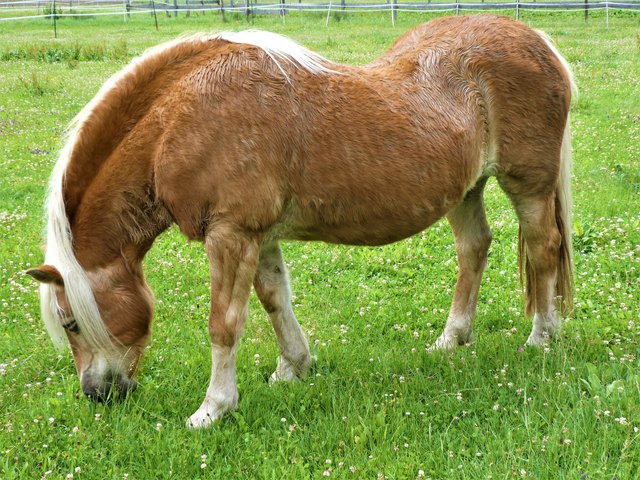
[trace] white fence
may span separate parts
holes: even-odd
[[[315,1],[275,0],[124,0],[120,2],[112,0],[0,0],[0,22],[42,18],[84,17],[89,16],[148,14],[154,15],[161,12],[169,16],[188,15],[198,12],[217,12],[222,15],[226,12],[238,12],[248,15],[278,14],[284,16],[293,11],[299,11],[335,13],[389,11],[394,21],[398,12],[454,12],[458,14],[463,12],[488,10],[497,11],[508,9],[515,12],[517,18],[522,11],[583,11],[586,19],[591,11],[603,10],[607,12],[614,10],[632,10],[640,13],[640,0],[609,1],[605,0],[474,0],[388,0],[374,4],[371,0],[321,0]]]

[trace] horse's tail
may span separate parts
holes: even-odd
[[[572,148],[569,115],[567,115],[560,155],[560,168],[555,193],[555,215],[556,223],[561,239],[557,260],[556,292],[560,309],[563,314],[572,308],[574,287],[573,276],[572,221],[572,205],[571,184],[572,162]],[[534,274],[526,254],[525,242],[520,230],[519,235],[519,255],[521,278],[526,276],[525,298],[527,315],[532,315],[535,307],[535,300],[533,296]],[[561,64],[568,87],[571,93],[571,98],[576,98],[578,93],[573,75],[568,63],[562,56],[543,32],[538,32],[550,48]]]
[[[561,236],[561,243],[558,256],[557,275],[557,294],[560,298],[560,306],[563,314],[573,307],[573,293],[574,289],[573,276],[572,222],[572,204],[571,185],[572,157],[571,136],[568,116],[561,150],[561,162],[560,173],[556,189],[555,209],[556,223]]]

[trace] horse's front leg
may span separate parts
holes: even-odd
[[[247,315],[248,301],[259,258],[260,240],[235,231],[230,228],[218,228],[207,235],[205,246],[210,261],[211,279],[211,310],[209,320],[209,331],[212,348],[212,367],[210,380],[205,398],[198,410],[188,419],[187,426],[194,428],[206,427],[229,411],[233,410],[237,407],[238,395],[236,380],[235,352]]]
[[[293,312],[291,304],[291,295],[287,271],[278,242],[263,244],[260,256],[259,264],[254,283],[256,292],[264,308],[268,313],[277,337],[280,353],[276,369],[271,376],[271,381],[288,381],[302,378],[308,370],[312,360],[306,338]]]
[[[481,179],[478,183],[466,196],[462,203],[446,215],[454,234],[459,267],[458,277],[455,288],[451,309],[443,332],[431,348],[441,350],[451,350],[457,346],[473,341],[472,323],[475,315],[479,289],[483,272],[487,262],[488,251],[491,241],[491,234],[486,220],[483,202],[483,190],[487,179]]]

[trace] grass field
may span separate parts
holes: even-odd
[[[275,367],[277,349],[271,328],[255,297],[238,357],[239,409],[206,431],[188,431],[184,420],[200,405],[209,378],[210,357],[206,327],[208,304],[208,266],[200,244],[188,244],[174,228],[162,235],[146,259],[146,273],[157,298],[153,339],[139,373],[140,388],[123,402],[106,407],[83,399],[70,351],[55,352],[40,321],[36,286],[22,271],[42,261],[42,202],[65,125],[108,77],[145,48],[185,32],[256,27],[284,33],[336,61],[361,64],[378,56],[399,34],[428,17],[401,13],[394,29],[387,13],[332,17],[326,27],[324,13],[256,18],[252,24],[239,15],[222,25],[216,15],[174,19],[159,17],[160,29],[156,32],[149,16],[60,20],[56,41],[50,24],[42,20],[0,25],[0,479],[75,478],[99,479],[196,478],[448,478],[632,479],[640,477],[640,19],[640,14],[610,16],[609,29],[596,13],[586,25],[580,14],[524,15],[524,21],[549,32],[574,68],[581,95],[573,107],[575,235],[577,303],[559,339],[544,349],[520,348],[530,331],[530,319],[523,317],[516,266],[517,220],[495,182],[486,191],[488,219],[495,235],[479,301],[475,344],[447,354],[425,352],[444,326],[456,273],[452,236],[445,221],[404,242],[378,249],[295,243],[284,244],[295,295],[295,310],[318,360],[303,383],[268,385],[267,379]]]

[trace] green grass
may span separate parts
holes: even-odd
[[[157,296],[154,337],[140,371],[140,388],[124,402],[109,406],[93,404],[83,398],[70,352],[55,352],[40,322],[36,286],[21,272],[42,260],[42,207],[46,185],[66,124],[108,77],[145,48],[185,32],[256,27],[285,33],[338,62],[363,63],[378,56],[399,34],[428,17],[401,13],[394,29],[387,14],[363,14],[332,18],[326,28],[324,14],[257,17],[252,25],[239,16],[222,25],[216,15],[171,19],[161,16],[157,33],[149,16],[58,21],[58,40],[46,20],[0,24],[0,470],[0,478],[124,478],[375,478],[403,479],[425,477],[455,479],[502,478],[632,479],[640,476],[640,299],[640,14],[611,15],[609,29],[595,12],[586,25],[579,14],[524,14],[525,21],[550,33],[573,66],[582,95],[573,107],[575,232],[577,302],[560,339],[547,348],[519,350],[530,330],[530,319],[523,317],[516,268],[517,223],[505,197],[494,182],[487,188],[487,211],[494,238],[479,301],[475,344],[446,355],[425,352],[443,328],[457,270],[452,238],[445,221],[407,241],[377,249],[293,243],[283,245],[295,292],[295,309],[318,361],[304,382],[269,386],[266,380],[275,367],[277,349],[271,327],[254,297],[251,301],[250,318],[238,355],[239,409],[206,431],[187,431],[184,421],[200,404],[208,382],[210,356],[206,328],[208,301],[208,266],[200,244],[188,244],[174,228],[161,237],[146,259],[148,279]]]

